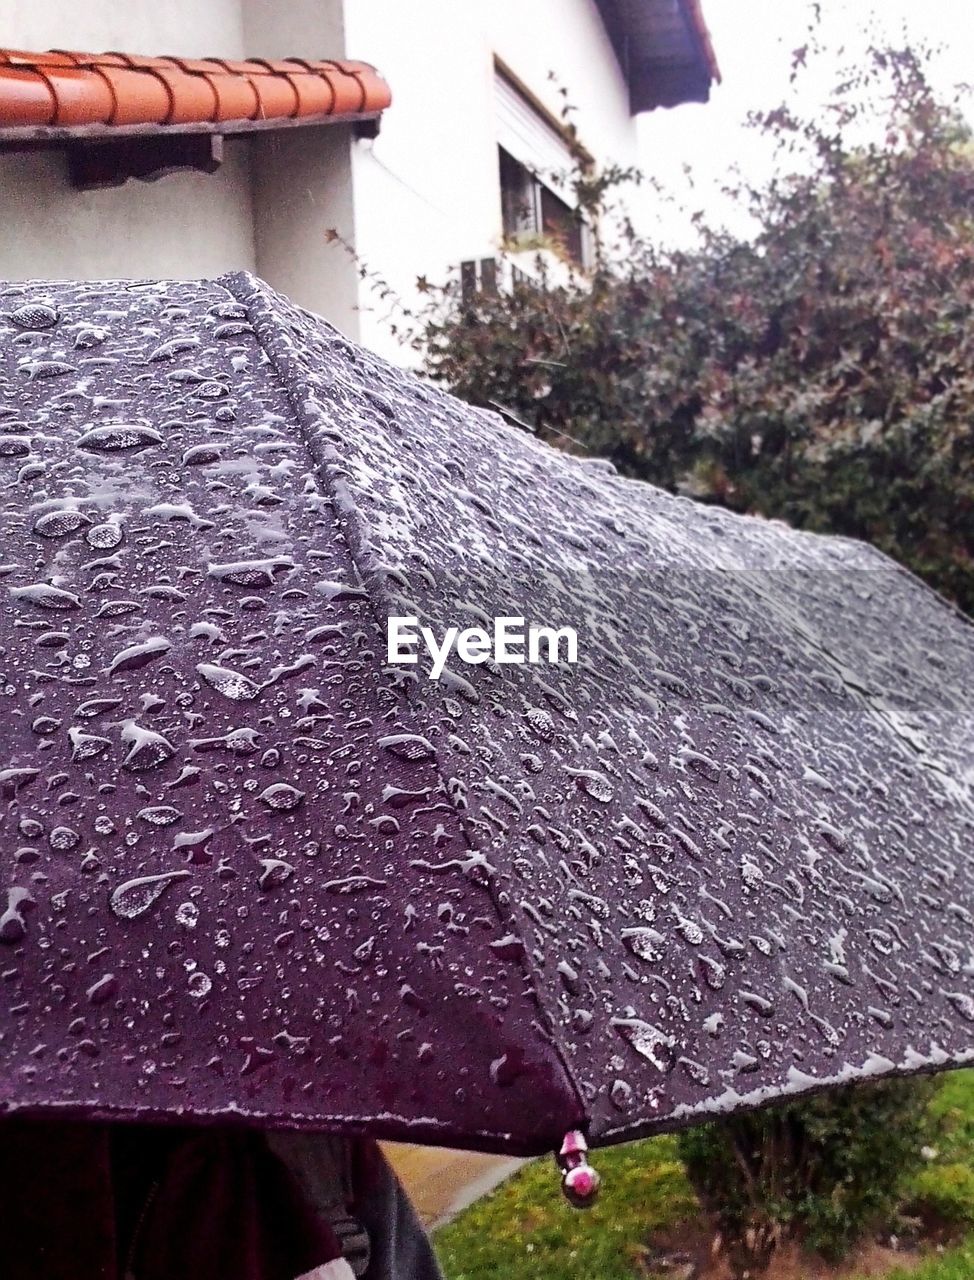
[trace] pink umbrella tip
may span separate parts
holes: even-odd
[[[562,1171],[562,1191],[569,1203],[576,1208],[588,1208],[594,1203],[598,1195],[601,1180],[597,1171],[587,1163],[587,1141],[580,1131],[574,1130],[566,1134],[557,1157],[557,1161]]]

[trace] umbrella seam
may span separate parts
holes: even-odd
[[[308,415],[287,372],[282,366],[262,333],[262,317],[250,308],[255,299],[266,304],[271,300],[271,291],[248,272],[235,272],[219,277],[216,282],[246,308],[257,342],[277,376],[294,413],[303,443],[322,486],[331,498],[339,502],[329,471],[330,461],[320,455],[308,426]],[[534,973],[526,958],[528,949],[525,945],[525,958],[517,961],[533,995],[538,1023],[564,1074],[568,1092],[574,1093],[579,1115],[565,1119],[565,1130],[588,1124],[583,1090],[562,1049],[554,1021],[545,1008]],[[362,528],[366,523],[356,503],[352,502],[349,524],[346,534],[350,559],[361,583],[366,587],[369,606],[377,625],[381,628],[384,620],[380,607],[383,592],[373,572],[366,572],[361,561]],[[448,788],[438,753],[434,756],[436,773],[456,815],[462,837],[471,850],[480,852]],[[495,915],[502,928],[510,928],[523,942],[522,931],[513,913],[505,913],[497,900],[492,881],[488,878],[486,888]],[[423,725],[407,695],[403,698],[415,729]],[[349,341],[336,330],[336,334],[344,341]]]

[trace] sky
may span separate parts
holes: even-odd
[[[745,216],[717,191],[721,178],[734,163],[750,177],[768,177],[774,167],[769,143],[744,127],[748,111],[776,106],[787,94],[792,50],[806,43],[811,6],[808,0],[701,0],[723,78],[706,105],[689,104],[640,117],[640,166],[692,207],[703,208],[733,229],[746,233],[749,224]],[[864,53],[870,27],[902,45],[905,31],[909,43],[923,42],[937,49],[932,66],[934,84],[948,93],[953,85],[974,80],[974,14],[969,0],[883,0],[879,6],[867,0],[821,0],[820,34],[831,54],[801,79],[803,100],[810,104],[823,100],[837,71]],[[639,199],[638,222],[646,231],[667,243],[685,243],[689,236],[687,218],[666,205],[647,189]],[[681,174],[686,163],[694,172],[693,190]]]

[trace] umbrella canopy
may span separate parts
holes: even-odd
[[[974,635],[966,619],[874,549],[696,505],[553,450],[375,358],[243,274],[215,282],[9,285],[0,298],[2,756],[0,1110],[136,1118],[192,1117],[355,1131],[524,1154],[556,1147],[566,1129],[585,1127],[595,1144],[623,1140],[837,1081],[965,1063],[974,1051],[974,877],[971,870]],[[447,664],[440,678],[387,659],[387,618],[412,615],[435,632],[510,615],[578,630],[578,662]]]

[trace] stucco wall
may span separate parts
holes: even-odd
[[[239,58],[244,53],[240,0],[0,0],[0,46],[37,50],[59,48],[93,51],[118,49],[151,55],[172,54],[183,56],[213,55]]]
[[[353,192],[350,151],[353,142],[350,128],[338,126],[277,131],[254,138],[252,172],[257,273],[302,305],[323,315],[350,336],[358,337],[358,277],[351,258],[330,248],[326,237],[332,228],[348,238],[353,234]],[[246,52],[266,57],[343,57],[346,51],[342,0],[240,0]]]
[[[355,241],[365,267],[377,273],[408,305],[415,301],[414,283],[419,274],[439,281],[462,260],[494,254],[501,236],[501,210],[497,163],[494,97],[494,58],[496,54],[556,115],[562,105],[556,87],[547,80],[553,68],[578,107],[577,122],[583,142],[600,161],[636,162],[636,126],[629,114],[625,82],[612,53],[593,0],[409,0],[346,0],[346,44],[349,55],[374,61],[392,85],[394,100],[375,142],[356,142],[353,153]],[[393,359],[407,364],[411,358],[389,332],[390,304],[365,286],[360,296],[362,341]]]
[[[24,152],[0,156],[0,279],[56,278],[73,279],[213,276],[237,268],[253,269],[256,264],[247,142],[231,141],[226,144],[224,165],[216,175],[178,173],[154,183],[129,182],[122,188],[80,193],[68,184],[63,155],[58,152]]]
[[[150,184],[130,182],[119,188],[81,193],[70,187],[61,152],[16,152],[0,155],[0,276],[11,279],[36,277],[61,278],[213,275],[232,268],[256,266],[247,142],[228,142],[225,163],[216,175],[179,173]],[[116,48],[138,53],[213,54],[239,58],[244,53],[240,0],[127,0],[0,0],[0,46],[41,50],[53,47],[98,51]]]
[[[60,151],[0,154],[0,278],[211,276],[232,269],[250,269],[348,331],[355,333],[357,284],[353,263],[328,253],[325,236],[332,225],[352,234],[352,201],[348,128],[334,127],[275,132],[226,142],[224,164],[216,174],[176,173],[151,184],[131,181],[119,188],[80,194],[70,186]],[[226,56],[343,56],[342,0],[117,0],[0,0],[0,46],[30,49],[62,48]]]

